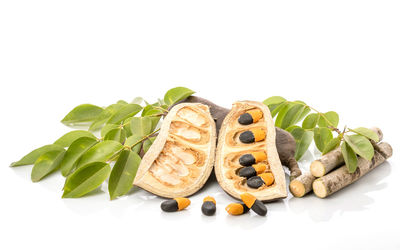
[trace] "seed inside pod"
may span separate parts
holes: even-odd
[[[239,139],[242,143],[250,143],[257,142],[261,141],[265,139],[266,135],[265,131],[262,129],[250,129],[252,130],[245,131],[240,134]]]
[[[267,213],[267,207],[259,200],[254,196],[249,193],[243,193],[242,195],[241,193],[241,198],[245,205],[251,209],[256,213],[261,216],[265,216]]]
[[[180,198],[176,198],[162,202],[161,205],[161,209],[166,212],[172,212],[179,211],[184,209],[190,205],[190,201],[188,198],[178,197]]]
[[[261,110],[255,109],[253,110],[251,110],[243,114],[239,117],[238,122],[243,125],[247,125],[258,122],[263,116],[263,112],[262,114]]]
[[[266,156],[265,152],[253,152],[251,153],[242,155],[239,159],[239,163],[243,166],[249,166],[259,162],[264,161],[267,159],[267,154]]]
[[[257,189],[263,185],[264,185],[264,182],[260,176],[254,176],[250,178],[247,181],[247,185],[252,188]]]
[[[209,216],[214,215],[216,211],[216,202],[214,198],[209,196],[208,196],[203,199],[203,203],[201,209],[203,214]]]
[[[240,215],[248,212],[249,210],[249,208],[243,203],[231,203],[224,209],[231,215]]]

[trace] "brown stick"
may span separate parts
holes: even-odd
[[[310,192],[312,189],[312,184],[313,182],[316,178],[310,173],[304,173],[298,177],[290,182],[289,188],[291,193],[296,197],[302,197],[306,194]]]
[[[344,161],[343,156],[341,152],[341,148],[339,147],[334,150],[324,155],[319,159],[312,162],[310,166],[310,173],[316,177],[321,177],[330,172],[334,169],[338,167],[343,165]],[[370,129],[372,130],[377,134],[379,138],[378,142],[382,140],[383,136],[382,132],[379,128],[375,127],[374,127]]]
[[[349,173],[346,165],[345,165],[322,177],[318,179],[313,182],[313,190],[316,196],[320,198],[324,198],[332,194],[353,183],[385,161],[388,158],[392,156],[393,151],[391,145],[385,142],[383,142],[375,145],[375,153],[371,161],[368,161],[363,158],[359,157],[358,159],[357,170],[353,173]]]

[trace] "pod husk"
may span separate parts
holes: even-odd
[[[173,107],[163,121],[159,134],[150,148],[144,156],[140,164],[133,184],[159,196],[170,198],[190,196],[202,188],[209,177],[212,171],[215,156],[216,138],[216,128],[208,106],[198,103],[182,103]],[[186,126],[194,131],[199,131],[200,139],[196,140],[190,137],[182,136],[179,131],[185,131]],[[189,152],[195,159],[194,163],[186,165],[183,157],[185,153],[181,152]],[[182,176],[179,175],[179,171],[175,171],[174,167],[183,165],[187,168],[189,174]],[[197,117],[202,117],[205,122],[202,126],[198,124]],[[172,168],[175,175],[166,172]],[[171,161],[179,160],[177,164],[170,164]],[[189,115],[184,115],[184,112],[189,112]],[[176,184],[179,179],[180,183]]]
[[[285,176],[278,154],[275,142],[276,133],[273,121],[268,107],[259,102],[249,101],[241,101],[233,104],[232,109],[225,118],[221,126],[219,133],[217,150],[216,154],[215,173],[220,186],[230,195],[235,198],[240,199],[240,195],[245,192],[253,194],[256,198],[262,201],[270,201],[287,197],[286,183]],[[237,163],[227,164],[226,157],[237,154],[237,157],[246,153],[264,150],[267,154],[267,163],[269,164],[270,170],[273,174],[276,182],[271,186],[255,189],[247,187],[246,179],[233,173],[242,167]],[[235,141],[232,137],[235,133],[253,128],[254,127],[263,127],[266,131],[266,137],[264,141],[249,144],[245,144]],[[259,108],[263,113],[263,118],[256,123],[249,125],[241,125],[236,121],[240,115],[253,108]]]

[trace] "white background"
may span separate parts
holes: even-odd
[[[399,230],[399,136],[398,113],[400,73],[400,1],[218,1],[173,1],[83,1],[35,1],[1,0],[0,5],[0,100],[1,104],[0,183],[1,200],[0,211],[0,249],[166,249],[170,248],[203,249],[215,248],[229,249],[395,249],[400,247]],[[161,213],[159,206],[162,200],[142,190],[134,189],[129,195],[114,201],[109,201],[105,187],[89,197],[78,199],[61,199],[64,179],[57,173],[38,183],[30,182],[30,166],[9,169],[9,164],[35,148],[52,142],[70,129],[59,122],[69,110],[81,103],[107,105],[122,99],[129,101],[138,95],[154,101],[173,86],[187,86],[200,95],[228,108],[233,101],[247,99],[261,101],[272,95],[281,95],[291,100],[300,99],[323,111],[335,110],[340,114],[341,126],[380,126],[385,138],[394,148],[394,157],[353,185],[326,199],[319,199],[312,195],[299,199],[291,197],[268,205],[269,214],[264,218],[251,213],[238,217],[227,216],[224,207],[234,200],[225,194],[213,179],[192,198],[192,205],[185,211],[173,214]],[[205,217],[200,213],[201,199],[207,195],[215,196],[218,204],[216,217]],[[312,148],[299,163],[306,170],[317,152]]]

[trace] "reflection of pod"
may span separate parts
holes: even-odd
[[[204,185],[210,174],[213,166],[216,140],[216,134],[215,123],[210,114],[208,106],[202,104],[190,103],[183,103],[173,107],[164,120],[159,134],[154,142],[143,158],[141,162],[134,180],[134,184],[150,192],[163,197],[171,198],[188,196],[196,192]]]
[[[235,198],[240,199],[240,195],[247,192],[255,196],[259,201],[268,201],[287,197],[286,182],[284,172],[278,155],[275,140],[275,129],[273,121],[267,106],[259,102],[250,101],[234,102],[232,109],[223,121],[219,134],[215,166],[215,171],[217,179],[222,188],[229,194]],[[247,178],[251,177],[255,173],[243,173],[243,167],[251,166],[257,164],[265,164],[268,168],[263,171],[272,173],[274,180],[271,185],[263,185],[257,189],[247,186]],[[243,143],[238,136],[244,131],[255,131],[256,128],[265,132],[264,139],[250,143]],[[238,121],[240,116],[250,111],[255,111],[262,112],[257,121],[247,125],[243,125]],[[256,174],[263,174],[259,172]]]

